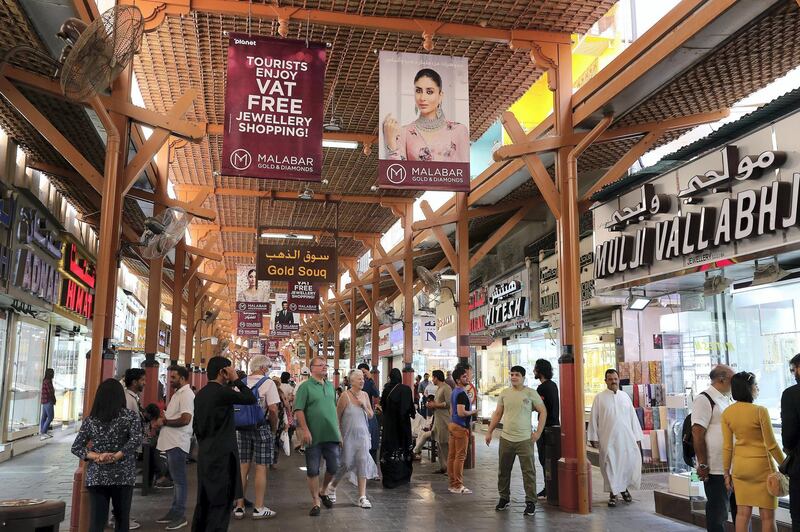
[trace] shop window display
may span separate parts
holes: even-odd
[[[497,398],[503,388],[507,386],[509,365],[509,350],[502,340],[498,339],[484,350],[478,352],[479,373],[478,377],[479,403],[479,417],[490,417],[496,408]]]
[[[30,428],[38,426],[41,407],[40,403],[41,383],[44,374],[47,349],[47,328],[30,321],[20,319],[16,321],[15,332],[15,349],[9,375],[8,425],[7,429],[8,439],[14,439],[17,434]]]
[[[52,354],[49,366],[53,368],[55,373],[54,384],[57,401],[55,411],[55,421],[70,422],[79,419],[82,409],[86,364],[85,354],[91,347],[91,339],[78,335],[73,337],[67,336],[60,336],[53,339],[52,346]]]
[[[604,374],[607,369],[616,367],[616,349],[613,341],[606,341],[606,338],[614,338],[614,330],[611,326],[584,330],[583,339],[584,369],[584,402],[586,409],[590,410],[596,394],[600,392],[606,388]]]

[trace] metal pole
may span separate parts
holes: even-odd
[[[458,267],[457,284],[457,298],[456,302],[457,324],[457,351],[459,362],[467,363],[470,355],[469,340],[469,305],[467,304],[469,296],[470,271],[469,262],[469,223],[467,214],[468,204],[468,193],[456,193],[456,206],[458,219],[456,225],[456,247]]]

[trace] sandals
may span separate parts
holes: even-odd
[[[622,497],[625,502],[628,503],[632,502],[632,497],[628,490],[626,490],[621,493],[621,495]]]
[[[617,499],[616,495],[612,494],[610,494],[608,502],[608,507],[612,507],[612,508],[617,506]]]

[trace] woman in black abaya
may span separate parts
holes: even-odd
[[[411,424],[411,419],[414,415],[414,407],[412,389],[402,383],[402,375],[399,369],[395,368],[390,371],[389,380],[384,387],[380,402],[383,415],[383,438],[381,444],[380,458],[383,487],[392,488],[408,483],[412,475],[413,448],[415,443],[412,437]]]

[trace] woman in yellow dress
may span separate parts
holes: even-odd
[[[737,402],[726,408],[722,415],[723,447],[723,467],[725,484],[728,490],[734,490],[737,506],[735,532],[745,532],[749,529],[753,507],[759,507],[762,532],[776,531],[775,512],[778,500],[767,492],[767,476],[777,468],[772,459],[780,463],[784,460],[784,454],[776,442],[768,412],[765,407],[752,404],[758,395],[758,388],[754,374],[749,372],[741,372],[734,375],[731,380],[732,397]]]

